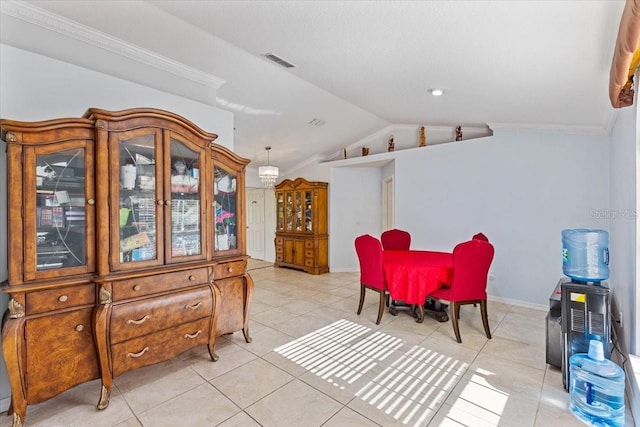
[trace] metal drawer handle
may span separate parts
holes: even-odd
[[[191,275],[188,277],[189,281],[195,281],[196,279],[197,278],[193,275]]]
[[[184,337],[186,339],[193,339],[200,335],[202,332],[202,330],[198,330],[196,333],[192,334],[185,334]]]
[[[141,286],[137,284],[133,286],[133,290],[135,291],[139,291],[141,288]]]
[[[184,309],[193,310],[197,309],[203,305],[202,301],[200,301],[196,303],[191,305],[185,305]]]
[[[66,302],[68,300],[68,296],[66,295],[61,295],[58,299],[59,302]]]
[[[95,200],[93,199],[88,199],[87,201],[87,205],[88,204],[92,206],[95,205]]]
[[[233,271],[232,267],[228,267],[227,270],[228,273],[231,273]]]
[[[80,332],[84,330],[84,326],[81,324],[80,324],[75,327],[76,332],[77,331]]]
[[[132,324],[139,325],[150,319],[150,315],[145,315],[145,316],[138,320],[129,319],[126,323],[128,324]]]
[[[149,347],[145,347],[143,350],[138,353],[127,353],[127,357],[135,358],[139,358],[149,350]]]

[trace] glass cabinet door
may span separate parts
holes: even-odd
[[[304,231],[311,232],[312,230],[312,191],[304,191],[304,225],[305,223]]]
[[[294,211],[293,196],[291,192],[286,192],[285,197],[285,211],[286,231],[293,231],[293,223]]]
[[[295,208],[294,206],[295,214],[295,231],[302,231],[302,216],[303,212],[302,205],[302,192],[298,191],[294,193],[295,195]]]
[[[118,145],[117,150],[112,150],[117,157],[112,165],[118,173],[111,173],[112,190],[115,194],[117,206],[112,206],[112,217],[117,218],[118,227],[112,227],[116,234],[112,239],[118,249],[111,252],[119,255],[114,263],[124,268],[137,268],[141,265],[156,265],[163,262],[163,254],[159,251],[162,229],[160,225],[162,210],[158,209],[163,203],[158,188],[158,166],[160,153],[158,147],[160,139],[159,131],[151,129],[140,129],[112,135]]]
[[[277,201],[276,199],[277,207],[277,230],[279,231],[283,231],[284,229],[284,195],[281,191],[275,194],[277,194]]]
[[[237,223],[238,219],[237,200],[237,178],[235,174],[219,166],[214,166],[214,201],[215,211],[214,252],[233,250],[238,249]]]
[[[78,141],[52,147],[27,148],[25,154],[26,185],[25,192],[25,261],[24,272],[26,280],[59,276],[62,270],[64,274],[76,274],[94,271],[95,260],[94,253],[94,234],[89,232],[88,224],[92,224],[94,216],[93,171],[88,166],[93,160],[93,145]]]
[[[197,259],[203,258],[206,254],[203,239],[203,226],[205,222],[204,209],[204,190],[200,184],[200,165],[204,162],[203,151],[194,147],[193,149],[174,135],[170,137],[169,157],[171,173],[169,186],[170,196],[166,197],[170,215],[170,251],[167,255],[169,259],[179,258],[183,261],[190,258]]]

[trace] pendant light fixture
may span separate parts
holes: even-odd
[[[262,183],[268,188],[273,187],[279,175],[279,168],[276,166],[271,166],[269,160],[269,152],[271,149],[270,145],[264,148],[267,152],[267,166],[260,166],[258,170],[258,175]]]

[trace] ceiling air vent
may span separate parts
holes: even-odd
[[[272,53],[266,53],[262,55],[262,56],[271,61],[277,63],[277,64],[286,68],[293,68],[297,67],[293,64],[276,55]]]
[[[316,127],[320,127],[322,126],[327,122],[325,121],[317,118],[313,118],[310,122],[307,123],[309,124]]]

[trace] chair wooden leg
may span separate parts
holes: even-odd
[[[380,297],[378,315],[376,323],[376,325],[379,325],[381,320],[385,305],[385,299],[386,299],[384,290],[380,292]]]
[[[452,309],[451,318],[455,336],[458,343],[462,342],[460,336],[458,318],[459,320],[459,311],[460,307],[459,303],[455,302],[452,302],[451,309]]]
[[[488,339],[492,339],[491,334],[489,326],[487,308],[487,301],[483,299],[480,303],[481,307],[481,315],[485,333]]]
[[[361,286],[360,291],[360,297],[359,306],[357,312],[358,315],[360,315],[361,311],[362,310],[365,297],[365,287],[363,286]]]

